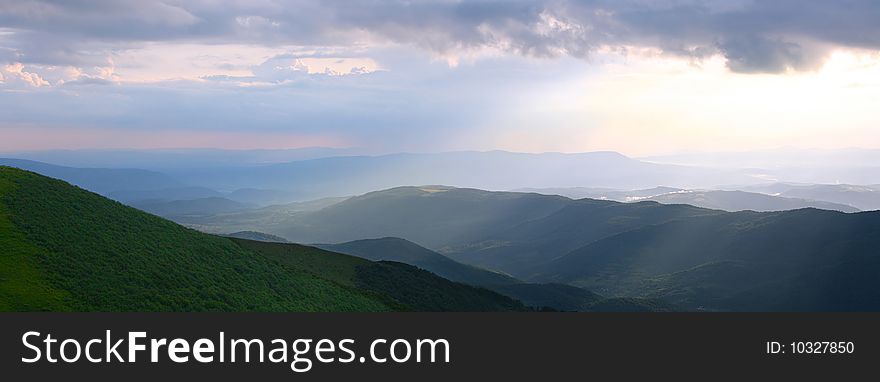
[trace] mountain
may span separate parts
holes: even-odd
[[[220,192],[204,187],[177,187],[172,188],[149,190],[120,190],[111,192],[107,195],[112,199],[131,205],[147,202],[187,200],[210,198],[223,198],[240,203],[263,206],[292,203],[300,198],[295,192],[276,190],[270,190],[250,188],[240,189],[230,192]]]
[[[770,184],[745,187],[744,189],[757,192],[785,197],[818,200],[849,205],[865,211],[880,210],[880,186],[864,186],[840,184],[808,184],[774,183]]]
[[[248,240],[270,242],[287,243],[289,242],[285,239],[277,236],[254,231],[240,231],[238,232],[230,233],[223,236]]]
[[[440,254],[403,239],[391,237],[376,239],[366,239],[337,244],[315,245],[320,248],[335,252],[347,254],[375,261],[395,261],[415,266],[432,272],[447,279],[472,285],[483,286],[498,285],[520,283],[520,281],[506,275],[459,263]]]
[[[688,310],[880,310],[880,287],[875,280],[880,268],[875,268],[875,249],[880,247],[880,213],[843,213],[812,208],[772,212],[728,212],[678,204],[662,204],[651,201],[626,203],[588,199],[573,200],[559,196],[426,186],[397,188],[360,195],[319,210],[294,215],[275,226],[286,237],[342,241],[394,235],[419,244],[460,263],[501,272],[531,284],[569,284],[586,290],[556,288],[555,296],[528,286],[489,286],[533,306],[551,301],[556,306],[623,309],[620,304],[638,303],[649,309],[659,309],[665,304]],[[379,241],[381,253],[368,256],[397,256],[397,260],[416,262]],[[591,291],[603,297],[602,305],[589,301]],[[406,252],[406,256],[428,253],[422,250]],[[571,296],[580,294],[582,303],[574,303]]]
[[[189,200],[216,197],[223,197],[224,194],[214,190],[203,187],[177,187],[173,188],[142,190],[119,190],[108,193],[109,198],[128,204],[134,202],[155,201]]]
[[[737,152],[694,153],[638,158],[646,162],[671,165],[703,167],[732,171],[754,178],[758,178],[774,182],[791,182],[817,184],[876,184],[880,176],[880,149],[810,149],[782,148],[780,149],[756,150]],[[748,184],[734,182],[716,184]],[[699,186],[687,188],[713,188],[711,187]]]
[[[304,199],[357,194],[400,186],[426,184],[444,184],[458,187],[500,190],[527,187],[566,187],[584,185],[629,189],[665,184],[681,187],[708,187],[718,184],[752,184],[764,181],[736,171],[647,163],[612,152],[596,152],[572,154],[552,153],[537,154],[492,151],[488,152],[453,152],[426,154],[411,154],[407,153],[372,156],[351,156],[322,158],[259,166],[167,170],[169,174],[193,184],[219,190],[231,190],[248,187],[296,191]]]
[[[516,192],[526,192],[564,196],[573,199],[581,199],[585,198],[601,200],[610,200],[622,202],[636,201],[650,197],[680,191],[685,191],[684,189],[661,186],[651,188],[635,190],[623,190],[604,188],[578,187],[558,188],[525,188],[512,190]]]
[[[140,150],[128,149],[106,149],[21,151],[4,155],[6,156],[75,167],[106,168],[121,167],[150,169],[161,171],[184,168],[248,167],[252,166],[337,156],[363,154],[365,150],[315,147],[292,149],[266,149],[244,150],[201,148],[149,149]]]
[[[587,199],[567,200],[564,207],[542,217],[518,221],[502,230],[489,231],[487,235],[463,245],[446,247],[442,253],[458,261],[490,269],[499,270],[520,278],[530,275],[535,267],[594,241],[610,236],[642,227],[695,216],[722,214],[722,211],[703,209],[687,205],[665,205],[653,202],[624,203]]]
[[[213,215],[253,209],[256,205],[241,203],[224,198],[216,197],[209,197],[200,199],[167,201],[157,200],[148,200],[130,203],[129,205],[146,212],[156,215],[168,218],[192,216],[198,216]]]
[[[393,310],[523,310],[522,304],[496,293],[452,282],[409,266],[373,262],[310,247],[249,241],[206,235],[59,181],[11,167],[0,167],[0,244],[5,256],[0,257],[0,310],[143,311],[370,311]]]
[[[489,192],[471,189],[461,189],[439,186],[402,187],[356,196],[314,211],[292,211],[282,208],[266,209],[277,211],[267,219],[264,213],[256,214],[249,212],[222,215],[205,219],[197,219],[185,222],[213,232],[254,230],[280,236],[294,242],[313,243],[338,243],[362,239],[391,236],[400,237],[431,248],[469,242],[481,238],[494,231],[512,227],[520,222],[540,218],[558,210],[571,200],[561,197],[519,193]]]
[[[0,158],[0,166],[8,166],[35,172],[42,175],[63,180],[99,194],[106,195],[114,191],[127,190],[152,190],[166,188],[181,187],[180,182],[164,174],[152,171],[135,169],[87,168],[78,168],[59,166],[33,161],[17,159]]]
[[[276,235],[295,242],[316,243],[336,243],[381,237],[399,237],[429,248],[457,261],[518,276],[539,263],[548,261],[595,240],[645,225],[658,223],[678,218],[722,212],[682,205],[668,206],[653,202],[623,203],[587,199],[573,200],[559,196],[511,192],[496,192],[440,186],[400,187],[356,196],[318,210],[270,213],[273,209],[268,207],[257,214],[253,211],[177,220],[192,227],[209,232],[223,233],[250,230]]]
[[[241,188],[224,194],[224,197],[240,202],[245,203],[256,204],[262,206],[284,204],[298,202],[309,199],[301,193],[296,191],[286,190],[251,188]]]
[[[703,208],[718,209],[732,212],[749,210],[754,211],[778,211],[808,208],[813,208],[845,212],[859,212],[858,208],[848,205],[816,200],[768,195],[759,193],[740,191],[728,191],[710,190],[704,191],[679,191],[652,196],[644,199],[666,204],[687,204]]]
[[[729,191],[715,190],[690,190],[660,186],[648,189],[632,190],[620,190],[577,187],[571,188],[521,189],[522,192],[534,192],[553,195],[560,195],[575,199],[586,198],[624,202],[629,202],[650,200],[665,204],[687,204],[702,208],[717,209],[731,212],[747,210],[760,211],[775,211],[805,208],[815,208],[833,210],[844,212],[856,212],[860,210],[850,205],[830,202],[815,198],[808,198],[786,197],[762,193],[733,190]]]
[[[778,148],[732,152],[698,152],[638,158],[650,162],[676,164],[680,165],[725,168],[760,168],[769,169],[802,168],[827,169],[832,168],[853,168],[869,166],[875,163],[880,163],[880,150],[851,148],[847,149],[814,149]]]
[[[880,260],[875,249],[880,248],[880,211],[849,214],[813,209],[771,213],[741,212],[695,217],[646,226],[597,240],[537,268],[529,279],[533,281],[569,283],[612,296],[633,296],[659,299],[691,309],[724,310],[801,310],[805,311],[880,310]]]
[[[479,152],[472,151],[416,154],[408,153],[349,156],[354,151],[316,149],[299,151],[161,150],[152,151],[20,153],[22,157],[43,159],[55,163],[98,167],[80,168],[56,166],[19,159],[6,159],[7,165],[21,167],[52,177],[58,177],[104,195],[114,191],[132,193],[155,191],[150,195],[113,195],[117,200],[134,201],[151,199],[174,200],[221,197],[240,202],[266,205],[359,194],[381,189],[420,184],[444,184],[457,187],[493,190],[515,190],[527,187],[566,189],[564,196],[627,201],[616,190],[644,189],[648,192],[663,193],[664,189],[649,189],[659,184],[669,185],[671,189],[715,189],[717,185],[736,184],[745,187],[770,181],[861,184],[876,183],[880,176],[880,167],[874,166],[875,161],[863,161],[841,167],[822,167],[822,161],[791,167],[780,166],[760,167],[738,166],[705,167],[653,162],[630,158],[615,152],[561,153],[519,153],[499,151]],[[100,167],[135,167],[161,171],[101,168]],[[656,195],[627,191],[631,196],[644,197]],[[840,201],[817,199],[842,204],[852,204]],[[589,186],[578,190],[567,188]]]
[[[302,218],[305,214],[323,209],[346,200],[346,197],[338,197],[268,206],[254,209],[217,214],[209,216],[195,215],[186,216],[174,215],[166,215],[162,216],[184,225],[205,232],[220,234],[227,234],[231,232],[247,231],[270,232],[278,237],[291,226],[309,224]],[[296,240],[300,242],[315,242],[321,240]]]
[[[386,261],[374,262],[360,258],[323,250],[313,247],[296,244],[231,239],[243,248],[254,251],[276,261],[285,268],[294,271],[306,271],[345,286],[367,291],[376,295],[385,303],[399,310],[426,311],[522,311],[527,309],[520,302],[483,288],[477,288],[460,283],[453,282],[407,264]]]
[[[318,247],[336,252],[352,255],[376,261],[389,260],[408,264],[427,270],[447,279],[471,285],[483,287],[520,301],[533,308],[548,308],[560,311],[591,311],[611,309],[612,305],[602,296],[574,286],[559,284],[526,283],[506,275],[459,263],[440,254],[403,239],[389,237],[387,238],[359,240],[335,245],[319,245]],[[616,311],[651,311],[672,309],[667,305],[653,303],[646,300],[617,301],[613,306]]]

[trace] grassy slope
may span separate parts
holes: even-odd
[[[214,310],[237,311],[364,311],[387,310],[392,308],[373,295],[319,277],[306,271],[279,266],[273,261],[243,250],[228,239],[203,234],[122,205],[59,181],[16,169],[0,167],[0,280],[0,310],[160,311],[195,311]]]
[[[374,262],[361,258],[328,251],[313,247],[296,244],[263,242],[238,239],[231,239],[244,248],[272,259],[290,269],[304,269],[343,285],[354,287],[371,292],[383,299],[388,305],[407,310],[426,311],[520,311],[526,309],[520,302],[488,290],[451,281],[409,265],[393,262]]]
[[[514,284],[522,282],[507,275],[463,264],[407,240],[393,237],[375,239],[366,239],[337,244],[318,245],[318,247],[332,251],[347,254],[374,261],[394,261],[412,265],[427,270],[447,279],[471,285],[485,286]]]
[[[57,311],[70,310],[65,301],[69,295],[64,291],[56,289],[48,285],[42,272],[39,268],[37,261],[44,251],[27,241],[24,234],[13,225],[5,205],[0,204],[0,249],[0,307],[0,311],[24,310],[24,311],[45,309]],[[0,196],[10,193],[15,186],[10,180],[0,177]]]

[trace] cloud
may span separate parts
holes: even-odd
[[[765,1],[739,0],[586,0],[506,1],[486,0],[464,1],[439,0],[414,2],[393,0],[339,3],[316,0],[215,2],[211,0],[167,1],[140,0],[122,1],[66,1],[0,0],[0,24],[15,32],[13,38],[0,36],[1,45],[15,50],[23,63],[57,64],[91,62],[106,55],[108,49],[129,49],[145,42],[168,41],[212,44],[220,42],[271,45],[351,46],[361,44],[399,44],[413,46],[449,58],[485,49],[535,57],[588,57],[602,46],[646,46],[659,48],[668,54],[701,57],[718,54],[728,58],[730,70],[746,72],[776,72],[813,68],[827,56],[829,47],[840,46],[880,50],[880,2],[869,0],[849,0],[843,4],[819,0],[787,0]]]
[[[22,63],[14,63],[3,66],[0,70],[0,75],[3,81],[2,82],[12,87],[20,87],[20,86],[37,88],[43,86],[50,86],[49,82],[42,78],[39,74],[27,71]]]
[[[475,142],[474,129],[502,111],[512,108],[511,98],[527,97],[535,84],[547,84],[591,70],[585,61],[567,59],[547,61],[538,72],[523,77],[523,72],[534,68],[532,60],[517,56],[488,58],[452,70],[443,62],[431,61],[429,53],[398,48],[374,52],[383,58],[381,69],[351,70],[364,58],[353,55],[333,57],[287,54],[274,55],[248,68],[251,74],[213,76],[197,79],[133,82],[119,82],[112,86],[97,86],[93,80],[73,75],[61,85],[28,92],[0,92],[0,105],[12,105],[0,113],[0,126],[41,126],[61,132],[84,127],[93,127],[136,136],[150,132],[160,135],[179,130],[217,134],[224,132],[268,136],[291,134],[340,140],[356,145],[391,151],[406,150],[438,150],[461,147],[469,142]],[[325,74],[324,64],[339,64],[349,75]],[[116,135],[108,134],[106,141],[95,137],[95,146],[124,145],[129,141],[109,142]]]
[[[805,52],[805,47],[799,44],[785,41],[780,39],[773,39],[754,36],[745,36],[740,38],[732,39],[723,42],[719,46],[727,59],[727,65],[731,70],[739,72],[767,72],[771,73],[782,72],[792,69],[798,71],[802,70],[815,69],[824,59],[827,52]]]

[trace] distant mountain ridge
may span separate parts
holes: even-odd
[[[285,239],[277,236],[254,231],[240,231],[222,235],[224,236],[241,239],[256,241],[270,242],[285,243],[290,243]]]
[[[192,216],[206,216],[248,210],[258,207],[255,205],[242,203],[219,197],[208,197],[206,198],[167,201],[159,200],[146,200],[130,203],[131,206],[150,213],[161,216],[170,218]]]
[[[785,197],[809,199],[826,201],[853,206],[865,211],[880,210],[880,186],[865,186],[841,184],[804,184],[782,183],[772,183],[774,184],[749,186],[743,188],[747,190]]]
[[[188,200],[219,196],[237,202],[264,206],[331,197],[341,197],[401,186],[420,184],[446,184],[461,188],[501,190],[547,187],[572,198],[590,198],[630,201],[625,197],[651,197],[681,189],[708,191],[725,188],[717,185],[736,184],[739,191],[754,191],[748,188],[766,183],[770,179],[786,180],[785,169],[723,169],[652,163],[630,158],[615,152],[595,152],[571,154],[553,153],[530,154],[499,151],[478,152],[474,151],[416,154],[403,153],[372,156],[338,156],[346,151],[319,150],[289,162],[265,162],[229,163],[226,159],[209,166],[182,165],[161,167],[162,172],[128,169],[73,168],[17,159],[5,159],[6,163],[72,182],[88,189],[127,203],[149,200]],[[880,209],[880,196],[850,193],[851,197],[827,192],[793,194],[771,196],[804,199],[799,202],[777,201],[781,207],[755,208],[747,206],[742,209],[770,210],[804,207],[815,207],[849,211],[847,205],[866,210]],[[842,176],[851,173],[875,183],[880,174],[868,168],[836,169]],[[791,170],[791,181],[809,179],[810,169]],[[712,202],[727,210],[739,209],[725,206],[717,195]],[[637,189],[655,194],[641,194],[636,191],[616,192]],[[162,158],[152,151],[147,157]],[[205,150],[209,157],[216,156],[211,150]],[[251,153],[255,155],[275,155],[267,153]],[[656,187],[659,183],[672,187]],[[833,203],[822,205],[818,201]]]
[[[365,150],[355,149],[316,147],[289,149],[266,149],[244,150],[201,148],[139,149],[101,149],[25,151],[10,153],[0,153],[0,156],[6,156],[73,167],[100,168],[120,167],[131,168],[141,168],[150,170],[163,171],[170,169],[220,167],[233,166],[237,167],[261,165],[336,156],[367,154]]]
[[[78,168],[59,166],[27,160],[4,158],[0,158],[0,166],[9,166],[35,172],[45,176],[59,179],[100,194],[106,195],[114,191],[131,189],[148,190],[177,187],[182,185],[179,181],[167,175],[152,171],[137,169],[100,168]]]
[[[767,195],[742,191],[724,191],[712,190],[710,191],[689,191],[673,192],[646,198],[645,199],[659,202],[665,204],[687,204],[699,207],[724,210],[729,212],[746,211],[754,211],[763,212],[792,210],[806,208],[813,208],[851,213],[858,212],[858,208],[848,205],[823,201]]]
[[[428,154],[411,154],[407,153],[372,156],[340,156],[245,168],[201,169],[197,171],[184,169],[169,174],[209,188],[227,190],[258,185],[262,188],[299,191],[306,198],[351,195],[400,186],[418,184],[444,184],[459,187],[497,190],[541,186],[574,186],[588,184],[604,187],[627,188],[651,187],[658,184],[671,184],[683,187],[706,187],[718,184],[753,184],[761,180],[738,172],[642,162],[614,152],[594,152],[573,154],[551,153],[533,154],[498,151],[478,152],[465,151]]]
[[[523,189],[519,191],[559,195],[577,199],[586,198],[624,202],[647,201],[654,201],[665,204],[686,204],[702,208],[717,209],[732,212],[749,210],[762,212],[788,210],[804,208],[815,208],[845,212],[858,212],[859,208],[846,204],[825,201],[820,198],[797,198],[794,193],[784,195],[742,191],[738,190],[691,190],[668,187],[658,187],[647,189],[626,191],[620,190],[577,187],[573,188]],[[876,199],[880,204],[880,192]],[[758,185],[749,188],[760,189]],[[810,193],[804,196],[815,196]]]

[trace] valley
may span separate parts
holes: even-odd
[[[26,188],[36,200],[8,190],[6,197],[8,242],[17,249],[19,273],[37,275],[9,283],[37,283],[23,288],[48,308],[128,310],[132,309],[309,310],[318,306],[333,310],[488,310],[635,311],[880,310],[880,296],[875,279],[880,233],[880,192],[873,186],[748,181],[746,185],[689,188],[681,176],[715,170],[655,166],[608,153],[585,155],[537,155],[467,152],[438,155],[318,158],[284,164],[257,165],[225,177],[225,187],[206,179],[221,168],[180,176],[184,168],[166,174],[152,170],[66,167],[24,160],[2,159],[0,163],[58,178],[175,223],[149,215],[91,193],[7,169],[7,190]],[[515,187],[549,182],[536,178],[544,166],[563,166],[580,162],[590,166],[620,166],[639,182],[619,182],[618,178],[572,177],[570,182],[586,182],[597,186]],[[249,277],[269,277],[284,285],[313,285],[300,291],[278,295],[238,285]],[[504,191],[431,184],[370,189],[399,182],[438,180],[513,189]],[[85,288],[104,288],[105,283],[119,289],[125,300],[95,300]],[[498,171],[502,163],[538,171],[514,182],[508,175],[484,176]],[[421,177],[419,169],[454,166],[461,161],[473,161],[468,173],[437,172]],[[159,285],[175,285],[165,300],[145,302],[137,293],[154,293]],[[743,180],[743,173],[728,169],[714,173],[720,184]],[[111,272],[117,261],[146,271],[149,276]],[[347,178],[356,169],[372,180],[364,184]],[[330,304],[319,302],[324,294],[349,297]],[[369,175],[393,168],[397,180]],[[640,188],[618,188],[651,183],[677,185]],[[5,303],[8,309],[26,308],[21,300]],[[168,267],[177,267],[181,273],[154,273]],[[75,280],[95,272],[101,276],[81,282]],[[197,264],[207,268],[194,272],[184,270]],[[244,269],[239,253],[248,253]],[[294,192],[283,189],[299,183]],[[294,178],[280,174],[293,170]],[[157,251],[163,256],[143,257]],[[332,169],[312,170],[332,164]],[[194,298],[195,287],[203,296]]]

